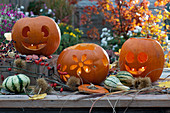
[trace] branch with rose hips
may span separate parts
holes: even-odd
[[[39,69],[39,65],[40,66],[43,68],[43,72],[39,73],[35,72],[22,68],[17,67],[12,64],[11,63],[12,63],[14,62],[10,62],[10,64],[10,66],[1,66],[3,65],[3,62],[9,62],[5,60],[10,57],[6,56],[2,58],[2,57],[0,58],[1,60],[2,65],[1,64],[0,68],[3,68],[0,71],[1,75],[1,79],[3,82],[4,78],[4,77],[2,73],[7,72],[11,73],[11,75],[13,74],[17,74],[19,73],[15,70],[20,70],[25,73],[27,73],[26,75],[30,77],[37,78],[42,77],[46,80],[49,81],[51,86],[55,89],[55,87],[60,86],[60,92],[61,92],[66,89],[67,89],[68,91],[69,87],[63,83],[60,79],[60,74],[62,73],[52,73],[52,75],[50,75],[50,76],[44,73],[47,68],[48,71],[55,67],[51,66],[50,62],[46,62],[48,61],[43,57],[37,58],[39,57],[35,58],[32,58],[25,55],[15,55],[15,59],[14,61],[20,58],[26,62],[30,62],[37,65]],[[53,57],[51,56],[47,57],[50,59]],[[37,75],[39,76],[36,76]]]

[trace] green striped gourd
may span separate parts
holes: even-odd
[[[130,73],[126,71],[121,71],[117,72],[116,76],[120,81],[123,85],[128,86],[132,86],[134,79],[134,78],[131,73]]]
[[[23,92],[24,89],[22,88],[27,88],[29,86],[30,82],[30,80],[26,75],[22,74],[17,74],[19,75],[10,76],[6,78],[3,82],[2,87],[8,91],[12,92],[17,93]]]
[[[117,77],[113,75],[112,75],[107,78],[106,79],[104,82],[104,87],[110,90],[124,90],[125,91],[131,89],[128,87],[123,85]]]

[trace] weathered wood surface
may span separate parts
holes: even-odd
[[[87,108],[91,107],[94,101],[98,99],[99,97],[94,98],[90,98],[84,99],[79,100],[79,98],[83,98],[81,97],[86,96],[88,95],[70,95],[66,96],[52,95],[47,95],[47,97],[45,99],[41,100],[29,100],[28,96],[24,95],[0,95],[0,108]],[[108,101],[108,98],[114,107],[115,102],[119,99],[118,104],[117,102],[116,107],[127,107],[129,103],[132,103],[128,106],[131,107],[137,107],[135,108],[148,107],[170,107],[170,95],[139,95],[135,97],[133,101],[132,102],[132,98],[135,96],[133,95],[124,96],[118,95],[110,95],[112,96],[105,97],[101,99],[94,104],[94,107],[109,107],[107,108],[111,107],[111,106]]]

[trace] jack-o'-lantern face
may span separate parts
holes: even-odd
[[[75,76],[82,79],[83,81],[83,83],[87,83],[100,84],[106,77],[108,73],[109,69],[109,58],[105,50],[99,46],[95,44],[91,43],[83,43],[79,44],[69,47],[62,51],[58,58],[57,62],[57,66],[59,64],[61,64],[61,71],[66,72],[71,76]],[[68,74],[64,77],[67,78]],[[63,76],[62,78],[64,78]]]
[[[13,41],[15,41],[14,45],[17,50],[18,51],[23,54],[32,54],[43,55],[47,56],[50,55],[56,51],[60,43],[60,30],[58,26],[53,20],[48,17],[44,16],[38,16],[40,17],[30,18],[23,18],[17,21],[12,29],[12,37]]]
[[[127,71],[131,73],[134,77],[140,77],[138,76],[145,77],[150,77],[152,81],[156,81],[160,76],[162,72],[164,64],[164,53],[159,43],[154,40],[150,39],[142,39],[130,38],[124,43],[121,50],[119,62],[121,72],[122,70]]]
[[[141,52],[138,54],[137,55],[137,56],[132,53],[133,52],[128,52],[125,57],[125,59],[127,63],[125,65],[126,70],[130,72],[131,74],[136,75],[140,75],[141,74],[146,70],[147,66],[146,67],[145,62],[149,61],[148,60],[148,56],[145,52]],[[140,63],[138,64],[140,65],[141,63],[141,66],[136,68],[134,67],[129,67],[129,64],[134,63],[136,63],[135,60]]]

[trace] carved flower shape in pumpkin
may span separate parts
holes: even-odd
[[[59,56],[57,61],[57,65],[60,64],[61,64],[61,71],[63,72],[67,72],[69,76],[74,76],[82,78],[83,82],[83,83],[87,83],[100,84],[106,77],[108,73],[109,69],[109,59],[107,54],[105,50],[96,44],[90,43],[81,43],[67,48],[62,51]],[[61,79],[63,78],[62,76]]]
[[[85,54],[84,53],[81,57],[81,61],[78,61],[78,59],[76,55],[73,55],[72,58],[77,64],[76,65],[72,65],[70,66],[70,70],[73,70],[77,68],[78,67],[77,71],[77,75],[80,75],[82,73],[82,69],[87,73],[89,73],[91,70],[89,66],[87,66],[92,64],[92,60],[87,60],[87,55]]]

